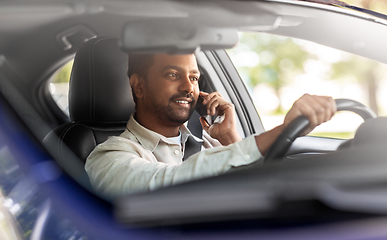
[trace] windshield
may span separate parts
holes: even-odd
[[[324,4],[329,5],[333,5],[358,11],[368,14],[370,14],[376,17],[387,19],[387,16],[384,14],[387,14],[387,3],[386,1],[374,0],[347,0],[343,1],[335,0],[297,0],[300,1],[311,2]]]

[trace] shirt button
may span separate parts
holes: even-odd
[[[175,150],[174,153],[176,155],[180,154],[179,153],[179,150]]]
[[[250,159],[250,155],[248,154],[247,154],[244,156],[246,160],[249,160]]]

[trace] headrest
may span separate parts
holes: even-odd
[[[76,54],[70,80],[69,101],[70,119],[75,122],[81,122],[86,124],[97,125],[107,123],[126,123],[134,109],[134,104],[128,77],[127,78],[128,58],[127,54],[120,50],[117,39],[112,37],[98,37],[90,40],[83,44]]]

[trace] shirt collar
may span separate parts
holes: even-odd
[[[147,149],[151,150],[153,152],[156,148],[158,145],[160,141],[162,141],[168,144],[176,144],[176,143],[162,135],[146,128],[144,127],[140,124],[134,119],[134,113],[133,112],[127,124],[127,130],[131,132],[136,138],[141,145]],[[180,131],[182,135],[182,143],[185,143],[190,136],[196,141],[199,142],[203,142],[203,140],[193,135],[185,125],[184,123],[180,128]]]

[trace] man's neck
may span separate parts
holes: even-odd
[[[162,135],[166,137],[175,137],[179,135],[179,130],[181,126],[173,126],[161,123],[152,117],[149,117],[137,112],[136,112],[134,116],[135,119],[139,124],[148,129]]]

